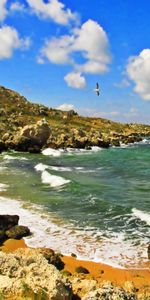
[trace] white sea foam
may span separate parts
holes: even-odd
[[[72,168],[68,167],[56,166],[52,166],[46,165],[42,163],[37,164],[34,168],[38,171],[42,171],[41,172],[46,170],[47,169],[57,171],[65,172],[69,172],[73,170]]]
[[[54,166],[50,166],[50,170],[58,171],[65,172],[69,172],[73,170],[72,168],[68,167]]]
[[[65,255],[69,255],[76,252],[78,259],[97,261],[95,262],[102,262],[114,266],[123,268],[126,265],[136,268],[140,260],[147,261],[147,244],[142,242],[142,244],[135,247],[129,241],[125,241],[125,237],[123,233],[116,234],[114,233],[111,237],[107,238],[103,236],[103,232],[93,230],[93,228],[87,228],[83,230],[80,228],[76,228],[71,224],[64,224],[60,219],[58,220],[55,216],[48,212],[44,212],[42,206],[32,204],[10,199],[4,197],[0,197],[0,214],[18,214],[20,217],[19,224],[24,225],[29,227],[32,233],[33,234],[25,239],[27,245],[33,247],[46,247],[53,248],[55,251],[60,252]]]
[[[147,225],[149,225],[150,227],[150,213],[144,212],[139,210],[135,208],[132,209],[133,216],[134,216],[147,223]]]
[[[0,192],[6,191],[9,186],[9,185],[1,183],[0,184]]]
[[[146,144],[150,144],[150,139],[145,139],[147,138],[143,139],[141,143]]]
[[[47,148],[43,150],[42,153],[43,155],[57,157],[61,156],[61,155],[63,151],[62,149],[58,150],[56,150],[51,148]]]
[[[7,169],[8,168],[4,166],[0,166],[0,172],[1,172]]]
[[[29,160],[27,158],[20,156],[16,157],[18,156],[14,156],[8,155],[7,154],[3,156],[3,159],[6,160],[10,161],[11,160]]]
[[[43,171],[41,176],[42,180],[43,183],[48,184],[52,187],[58,187],[66,184],[70,182],[70,180],[64,179],[65,178],[59,176],[53,175],[46,171]]]
[[[34,168],[38,171],[41,171],[42,172],[49,168],[49,166],[42,163],[37,164]]]
[[[93,152],[97,152],[102,150],[103,149],[97,146],[93,146],[91,147]]]

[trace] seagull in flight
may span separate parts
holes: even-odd
[[[100,94],[100,88],[98,83],[96,83],[96,88],[94,90],[96,93],[98,97]]]

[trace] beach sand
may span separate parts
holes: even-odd
[[[86,278],[91,279],[95,279],[101,282],[104,281],[110,281],[116,285],[118,285],[124,287],[124,282],[128,281],[132,282],[134,286],[137,290],[141,291],[145,288],[150,296],[150,263],[149,266],[148,264],[146,269],[118,269],[101,263],[97,263],[89,261],[84,261],[78,260],[78,259],[71,256],[63,256],[62,259],[65,265],[64,269],[68,271],[72,274],[76,274],[76,268],[80,266],[84,267],[84,268],[88,269],[89,273],[86,277]],[[1,248],[2,251],[7,252],[12,252],[19,248],[23,248],[27,247],[24,240],[13,240],[9,239],[11,240],[7,240]],[[82,276],[81,274],[77,276]]]

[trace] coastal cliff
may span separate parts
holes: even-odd
[[[75,148],[89,148],[92,146],[97,146],[107,148],[112,145],[118,146],[122,143],[126,144],[141,141],[143,136],[150,136],[150,125],[134,124],[124,124],[115,122],[101,118],[93,118],[80,116],[73,110],[65,112],[55,109],[49,108],[43,105],[31,103],[27,99],[16,92],[0,86],[0,149],[1,151],[9,149],[13,149],[19,151],[25,151],[39,153],[43,149],[49,147],[57,149],[58,148],[64,148],[68,147]]]

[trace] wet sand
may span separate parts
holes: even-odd
[[[125,281],[131,281],[135,287],[137,289],[141,290],[146,289],[150,294],[150,264],[147,265],[147,269],[118,269],[101,263],[97,263],[89,261],[85,261],[77,260],[79,259],[73,257],[63,256],[62,259],[65,264],[65,268],[64,269],[68,271],[72,274],[76,274],[76,268],[80,266],[84,267],[85,268],[89,271],[89,274],[85,277],[91,279],[89,278],[95,279],[102,282],[103,280],[106,281],[110,281],[116,285],[122,286],[123,288]],[[27,247],[24,241],[25,240],[7,240],[1,248],[1,250],[8,253],[8,252],[12,252],[19,248],[25,248]],[[83,275],[78,275],[81,276]]]

